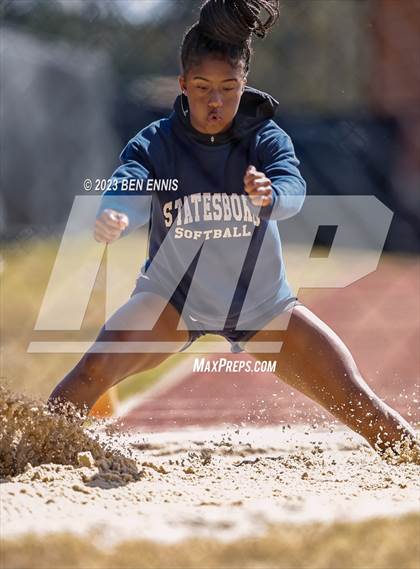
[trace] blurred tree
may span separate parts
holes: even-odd
[[[368,12],[370,0],[350,0],[335,2],[328,0],[283,0],[281,20],[266,41],[254,40],[255,57],[250,76],[250,83],[270,92],[280,100],[282,107],[298,111],[315,109],[329,111],[363,105],[369,60],[367,27],[369,22]],[[156,10],[149,10],[147,18],[141,19],[141,13],[131,18],[123,0],[12,0],[3,5],[3,22],[26,29],[30,33],[52,40],[58,39],[76,43],[88,48],[102,48],[109,52],[121,80],[120,90],[130,93],[130,83],[140,76],[163,75],[176,75],[178,71],[178,56],[179,46],[185,29],[197,19],[201,0],[173,0],[166,3],[163,10],[161,0],[156,0]]]
[[[418,133],[416,45],[418,34],[418,0],[282,0],[281,19],[265,41],[254,39],[255,54],[248,83],[274,95],[280,102],[279,122],[289,131],[288,121],[295,126],[289,130],[298,143],[309,186],[314,193],[351,193],[355,191],[378,195],[391,209],[401,214],[401,195],[405,195],[404,222],[407,228],[405,243],[416,243],[413,228],[415,224],[406,212],[411,209],[418,185]],[[2,25],[19,31],[30,43],[31,35],[43,38],[43,49],[53,55],[59,43],[82,47],[82,56],[105,51],[111,57],[118,80],[107,79],[116,93],[114,125],[123,143],[144,125],[160,117],[171,105],[177,86],[175,78],[179,71],[178,52],[184,32],[198,17],[201,0],[146,0],[137,0],[0,0]],[[390,178],[395,156],[401,165],[395,172],[394,195],[391,201]],[[399,138],[395,137],[395,118],[401,131]],[[9,73],[17,76],[16,67],[10,66]],[[387,109],[389,114],[388,121],[382,118]],[[101,56],[94,70],[100,66]]]

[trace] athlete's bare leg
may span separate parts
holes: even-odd
[[[152,293],[139,293],[134,296],[112,316],[100,332],[95,342],[91,348],[55,388],[49,398],[50,406],[59,408],[60,404],[70,402],[78,409],[85,412],[90,409],[102,394],[128,376],[156,367],[173,353],[178,352],[187,341],[189,335],[186,329],[177,330],[180,319],[180,315],[174,307],[161,297]],[[128,342],[145,342],[150,343],[150,347],[145,349],[144,353],[99,353],[99,342],[119,342],[123,351]],[[158,313],[163,308],[161,315],[152,330],[135,330],[136,322],[146,322],[149,316]],[[171,342],[170,350],[163,353],[150,351],[152,346],[160,348],[161,342]]]
[[[275,327],[285,323],[285,315],[277,316],[265,329],[258,332],[252,337],[251,342],[271,341],[284,342],[280,354],[251,354],[262,360],[275,359],[277,363],[277,376],[318,403],[343,423],[364,437],[374,449],[383,450],[406,437],[415,437],[415,433],[409,425],[397,412],[381,401],[365,382],[350,352],[341,339],[322,321],[307,308],[297,305],[293,310],[287,330],[275,331]]]

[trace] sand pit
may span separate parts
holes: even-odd
[[[344,429],[316,429],[300,426],[253,428],[194,429],[157,433],[126,432],[102,423],[94,423],[86,430],[81,425],[49,416],[42,405],[3,391],[1,527],[6,552],[5,567],[19,567],[9,559],[17,540],[29,552],[34,546],[26,537],[32,533],[39,543],[48,543],[53,534],[57,540],[64,533],[98,547],[103,551],[109,551],[127,540],[148,540],[168,547],[188,539],[202,539],[225,544],[242,539],[265,539],[273,527],[319,523],[333,527],[340,523],[363,521],[369,529],[369,521],[377,516],[398,522],[400,516],[418,511],[420,491],[419,468],[415,463],[391,464],[378,457],[359,437]],[[408,528],[419,522],[412,518]],[[372,532],[378,522],[372,520]]]
[[[90,428],[85,426],[86,422],[81,416],[69,408],[63,408],[61,414],[53,414],[43,402],[33,400],[22,395],[13,393],[3,386],[0,386],[0,476],[7,479],[31,470],[35,466],[41,465],[40,471],[49,464],[60,464],[68,467],[96,465],[101,476],[120,476],[132,481],[140,477],[135,463],[128,455],[123,455],[117,447],[111,447],[112,441],[103,436],[104,424],[98,422]]]

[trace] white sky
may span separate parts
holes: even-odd
[[[177,1],[175,0],[111,0],[116,3],[117,3],[122,13],[129,22],[136,23],[151,19],[160,14],[167,8],[170,2]],[[84,3],[84,0],[58,0],[61,5],[68,11],[79,11],[82,7]],[[106,4],[107,0],[98,0],[98,6]]]
[[[139,22],[148,19],[153,18],[155,15],[160,14],[164,11],[171,0],[117,0],[125,14],[127,19],[131,19],[135,22]]]

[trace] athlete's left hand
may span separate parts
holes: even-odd
[[[257,171],[256,167],[252,165],[247,168],[244,178],[244,188],[254,206],[268,206],[272,204],[273,198],[273,192],[270,180],[266,177],[264,173]]]

